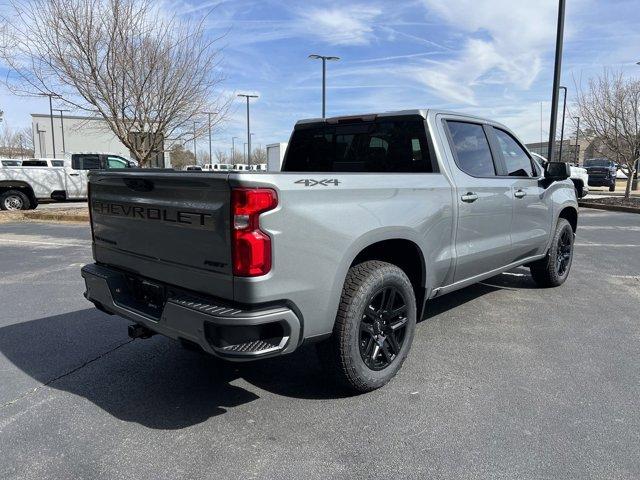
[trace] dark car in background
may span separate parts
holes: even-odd
[[[616,182],[617,166],[615,162],[605,158],[594,158],[585,160],[583,166],[587,171],[589,178],[588,182],[590,186],[603,186],[608,187],[611,192],[615,191]]]

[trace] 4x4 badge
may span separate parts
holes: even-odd
[[[321,186],[331,186],[329,185],[338,186],[341,182],[337,179],[324,179],[320,180],[310,179],[300,179],[293,183],[299,184],[303,184],[307,187],[311,187],[320,185]]]

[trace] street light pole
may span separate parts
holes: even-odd
[[[577,121],[576,138],[576,144],[575,157],[574,161],[577,167],[578,165],[579,167],[579,143],[580,123],[580,117],[572,117]]]
[[[326,118],[326,61],[335,61],[340,60],[340,57],[334,56],[327,56],[312,54],[307,57],[313,59],[318,59],[322,60],[322,118]]]
[[[60,116],[61,126],[62,142],[63,156],[66,152],[65,139],[64,133],[63,112],[68,112],[71,110],[63,109],[53,109],[58,112],[59,112]]]
[[[251,158],[250,151],[251,147],[250,122],[250,110],[249,103],[251,98],[258,98],[258,95],[244,94],[238,94],[238,97],[242,97],[246,98],[247,125],[247,146],[248,144],[247,164],[250,165],[251,163]]]
[[[203,113],[208,115],[208,123],[209,147],[210,163],[213,164],[212,149],[212,137],[211,120],[211,116],[217,114],[217,110],[212,112],[203,112]]]
[[[562,120],[561,127],[561,134],[559,156],[559,160],[562,161],[563,140],[564,136],[564,129],[565,121],[566,109],[567,91],[567,87],[561,86],[559,88],[564,91],[563,110]]]
[[[232,137],[232,158],[231,160],[233,164],[235,161],[235,139],[239,139],[241,137]]]
[[[557,27],[556,45],[555,54],[554,77],[552,95],[552,100],[549,135],[548,158],[550,162],[554,161],[553,156],[555,148],[555,139],[557,123],[558,101],[560,83],[562,60],[565,8],[566,0],[559,0]]]
[[[197,152],[196,147],[197,149],[196,136],[196,126],[198,122],[194,120],[193,125],[193,131],[194,139],[193,137],[194,155],[194,164],[197,165]]]
[[[53,121],[53,117],[52,98],[61,98],[60,95],[56,94],[48,93],[40,93],[37,95],[42,96],[46,96],[49,98],[50,114],[50,121],[52,138],[53,158],[56,158],[55,145],[55,138]]]

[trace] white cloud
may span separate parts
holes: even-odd
[[[382,12],[379,7],[364,4],[345,5],[341,4],[334,7],[305,9],[298,12],[300,20],[299,29],[307,34],[318,36],[327,43],[335,45],[368,45],[374,38],[374,21]]]
[[[510,0],[460,0],[445,2],[438,0],[422,0],[430,13],[438,16],[464,36],[459,54],[444,62],[439,62],[437,66],[426,64],[413,69],[410,73],[444,99],[472,105],[476,103],[475,92],[477,86],[489,84],[504,84],[527,90],[540,72],[543,57],[554,45],[557,5],[553,0],[538,2],[514,2]]]

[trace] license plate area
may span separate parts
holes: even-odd
[[[149,317],[159,320],[165,305],[167,296],[166,289],[163,285],[134,276],[126,275],[122,287],[116,289],[114,300],[123,307],[137,311]]]

